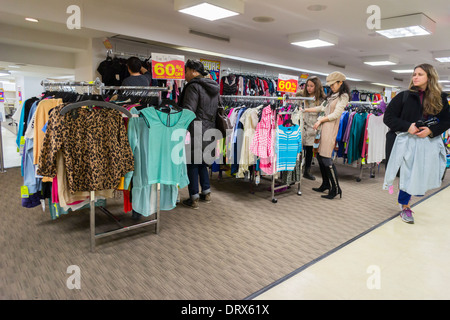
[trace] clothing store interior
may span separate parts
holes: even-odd
[[[271,300],[445,300],[450,298],[450,238],[449,234],[450,186],[450,150],[448,105],[450,89],[449,1],[429,1],[351,0],[347,1],[225,0],[31,1],[2,0],[0,8],[0,215],[0,300],[249,300],[256,304]],[[215,104],[213,117],[202,122],[227,125],[227,136],[214,141],[213,161],[201,165],[187,163],[189,142],[195,145],[192,126],[208,110],[201,103]],[[411,134],[411,121],[395,130],[394,119],[405,122],[397,110],[413,101],[432,104],[435,91],[443,97],[438,114],[422,124],[431,135]],[[412,78],[425,71],[424,90]],[[135,56],[141,69],[135,73],[128,63]],[[395,145],[386,146],[388,133],[394,134]],[[319,96],[308,90],[308,83],[321,90]],[[204,82],[219,91],[205,99],[210,93]],[[218,10],[203,13],[208,5]],[[422,66],[431,64],[434,74]],[[399,199],[408,194],[406,205]],[[191,92],[201,92],[193,100]]]

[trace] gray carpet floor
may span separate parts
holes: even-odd
[[[20,187],[23,183],[19,168],[10,169],[0,175],[0,274],[0,299],[15,299],[98,300],[102,299],[201,300],[233,300],[244,299],[297,269],[400,212],[396,197],[381,189],[385,171],[382,166],[374,178],[369,178],[368,170],[364,170],[362,182],[355,182],[360,168],[337,165],[343,192],[343,199],[326,200],[310,188],[320,185],[320,177],[317,181],[302,180],[302,196],[298,196],[295,188],[277,195],[278,203],[272,203],[268,182],[264,181],[251,192],[250,183],[229,177],[219,180],[216,173],[212,179],[213,200],[210,204],[201,203],[200,209],[194,210],[180,206],[171,211],[161,212],[160,234],[155,234],[154,225],[98,240],[96,251],[90,253],[89,230],[89,210],[76,211],[51,221],[49,211],[43,212],[41,207],[29,209],[21,207]],[[131,214],[123,214],[121,201],[111,200],[106,207],[126,224],[132,224]],[[79,266],[81,289],[69,289],[66,282],[71,275],[67,270],[72,265]],[[97,223],[99,230],[112,228],[116,225],[97,209]],[[441,185],[445,188],[450,182],[449,174]],[[187,189],[182,189],[182,200],[187,196]],[[313,166],[313,174],[319,175],[317,166]],[[419,201],[423,198],[414,197],[412,201]]]

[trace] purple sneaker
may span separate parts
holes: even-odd
[[[413,212],[410,208],[404,208],[400,214],[400,216],[404,222],[412,224],[414,223]]]

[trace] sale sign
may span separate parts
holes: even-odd
[[[157,53],[152,53],[152,79],[177,80],[185,80],[185,65],[184,56],[178,55],[161,54]]]
[[[296,76],[289,75],[279,74],[278,81],[277,91],[282,92],[292,93],[296,93],[298,88],[298,82],[299,78]]]

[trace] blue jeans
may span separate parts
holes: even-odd
[[[202,194],[206,194],[210,193],[210,184],[208,170],[206,164],[187,164],[187,172],[189,180],[190,181],[188,187],[190,197],[194,200],[199,198],[199,180],[202,191]]]
[[[401,190],[399,192],[398,200],[399,204],[404,205],[408,205],[411,199],[411,195]]]

